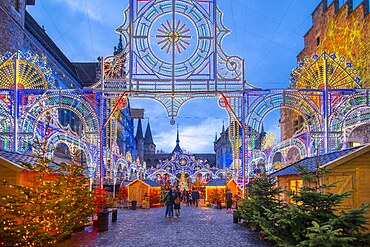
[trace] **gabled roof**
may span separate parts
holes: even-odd
[[[130,182],[126,181],[120,185],[124,186],[128,186],[138,181],[143,183],[151,187],[160,187],[161,185],[151,180],[142,180],[136,179]]]
[[[211,180],[204,185],[205,186],[225,186],[225,179],[213,179]]]
[[[0,159],[4,160],[9,163],[13,164],[19,168],[19,169],[26,170],[26,167],[24,166],[25,162],[27,164],[34,165],[39,162],[39,159],[36,157],[26,154],[24,154],[16,152],[8,151],[0,149]],[[57,164],[53,163],[50,164],[53,166],[57,166]]]
[[[98,81],[97,74],[97,69],[99,65],[98,62],[74,62],[72,63],[76,70],[76,73],[83,87],[89,87],[96,83]]]
[[[30,155],[23,154],[15,152],[3,150],[0,149],[0,158],[17,165],[18,167],[22,169],[26,169],[23,164],[26,163],[30,164],[32,165],[36,163],[38,159]]]
[[[145,180],[142,180],[143,182],[152,187],[160,187],[161,185],[151,180],[147,180],[149,179]]]
[[[299,172],[297,168],[298,166],[302,166],[306,168],[309,172],[315,172],[316,170],[316,163],[319,162],[321,168],[325,167],[333,163],[338,161],[343,158],[353,154],[359,151],[364,148],[369,149],[370,145],[366,146],[360,146],[342,150],[332,152],[324,154],[318,156],[308,157],[297,162],[291,165],[290,165],[270,174],[270,176],[280,176],[295,175],[299,174]]]

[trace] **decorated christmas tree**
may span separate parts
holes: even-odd
[[[54,246],[57,241],[70,235],[74,229],[83,225],[94,210],[88,184],[86,178],[83,174],[83,168],[73,159],[71,164],[57,164],[48,158],[48,150],[45,142],[36,141],[33,145],[34,150],[36,150],[32,163],[23,164],[27,172],[27,176],[31,178],[22,185],[13,185],[5,181],[1,182],[5,187],[0,196],[0,246]]]
[[[85,225],[89,221],[89,217],[93,215],[95,209],[92,194],[89,190],[88,181],[87,177],[84,174],[84,167],[77,161],[78,155],[74,153],[72,163],[67,163],[60,164],[58,171],[59,175],[58,177],[57,186],[61,192],[60,196],[59,211],[64,216],[60,218],[59,222],[64,234],[67,235],[72,231],[76,231]]]
[[[187,180],[186,182],[185,172],[183,168],[182,170],[180,180],[180,191],[183,191],[185,189],[187,191],[189,190]]]
[[[0,209],[0,234],[3,246],[47,246],[55,244],[63,230],[60,227],[60,210],[62,201],[58,187],[54,177],[57,172],[57,165],[47,158],[46,147],[42,143],[36,142],[34,147],[39,151],[35,156],[33,164],[22,164],[25,166],[32,178],[28,181],[27,185],[16,186],[3,181],[3,185],[7,187],[8,194],[1,194]]]

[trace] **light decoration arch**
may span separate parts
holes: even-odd
[[[305,92],[301,92],[286,90],[269,90],[263,94],[259,95],[250,102],[251,107],[246,117],[246,124],[255,130],[260,130],[263,120],[267,114],[276,109],[283,108],[288,108],[293,110],[301,114],[305,121],[312,123],[308,126],[311,131],[315,131],[321,130],[322,115],[320,110],[318,106],[310,98],[306,97]]]
[[[365,90],[354,94],[350,94],[349,96],[342,100],[341,104],[335,107],[331,116],[330,121],[331,130],[341,132],[343,133],[344,129],[353,125],[360,121],[364,121],[369,120],[370,110],[370,97],[369,90]]]
[[[99,123],[97,115],[93,107],[88,100],[81,96],[73,93],[67,92],[60,93],[56,92],[47,92],[42,95],[37,101],[29,105],[25,108],[20,121],[20,128],[22,132],[27,133],[34,133],[36,127],[34,123],[38,121],[47,111],[54,109],[66,109],[76,114],[81,121],[83,128],[84,133],[86,136],[91,134],[95,135],[98,134],[99,128]]]
[[[87,160],[87,165],[88,177],[92,179],[95,175],[97,165],[96,160],[96,156],[94,160],[94,157],[88,145],[77,138],[77,137],[70,134],[68,133],[56,132],[49,136],[46,145],[48,152],[51,156],[51,158],[54,154],[55,148],[56,147],[61,143],[63,143],[67,145],[70,150],[81,150],[85,153]]]
[[[14,122],[10,112],[10,108],[8,104],[2,99],[0,97],[0,130],[1,134],[0,135],[0,139],[2,143],[3,146],[1,148],[5,150],[11,150],[13,139],[12,133],[14,132]]]
[[[267,158],[267,162],[266,167],[267,172],[272,172],[273,164],[273,159],[276,153],[281,152],[279,153],[285,154],[283,153],[288,153],[289,149],[294,148],[298,149],[301,158],[304,158],[308,156],[307,148],[305,144],[300,139],[296,138],[291,138],[282,142],[273,147],[270,153]]]

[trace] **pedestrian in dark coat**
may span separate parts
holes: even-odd
[[[185,191],[185,198],[186,206],[189,206],[190,200],[190,195],[189,191]]]
[[[164,200],[166,204],[166,208],[165,217],[167,217],[167,214],[170,218],[173,217],[173,207],[175,198],[175,194],[173,192],[171,188],[167,193],[164,198]]]
[[[179,190],[175,192],[174,208],[176,217],[178,218],[180,217],[181,201],[181,193]]]
[[[226,207],[228,211],[230,209],[231,211],[232,205],[232,194],[229,190],[227,193],[226,191]]]
[[[198,191],[197,190],[193,190],[192,195],[193,204],[197,207],[198,207],[198,201],[200,196]]]

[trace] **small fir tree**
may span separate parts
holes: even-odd
[[[210,195],[210,199],[211,203],[217,203],[217,201],[221,199],[221,194],[218,190],[217,188],[211,192]]]
[[[276,179],[271,177],[262,176],[255,179],[251,184],[249,188],[249,198],[241,200],[241,204],[238,208],[238,214],[243,220],[246,223],[251,227],[257,230],[262,230],[261,225],[269,225],[268,212],[274,213],[285,205],[282,202],[279,198],[279,194],[282,192],[281,188],[276,186]]]
[[[301,188],[299,192],[286,192],[292,197],[293,203],[276,211],[266,209],[268,222],[259,221],[261,227],[267,235],[266,238],[281,246],[363,246],[367,243],[369,235],[360,232],[367,228],[363,226],[366,222],[365,216],[367,206],[357,209],[352,209],[348,212],[337,212],[336,207],[341,204],[342,200],[351,193],[347,192],[340,194],[334,194],[329,190],[334,187],[335,183],[328,185],[322,183],[324,177],[328,171],[320,167],[317,159],[316,166],[316,170],[313,174],[303,167],[298,167],[305,185]]]
[[[121,200],[126,200],[128,196],[128,191],[126,186],[120,186],[118,196],[118,200],[123,201]]]

